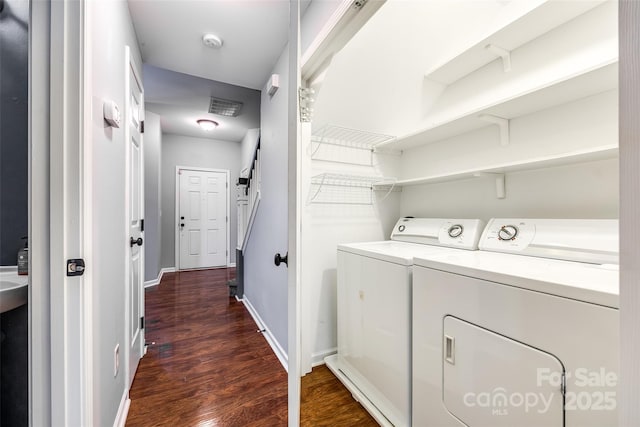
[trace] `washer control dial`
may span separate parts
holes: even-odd
[[[398,227],[398,231],[401,232],[403,232],[405,229],[406,228],[405,225],[401,225]]]
[[[464,230],[464,227],[460,224],[455,224],[450,227],[447,231],[448,235],[452,238],[456,238],[461,236]]]
[[[503,241],[514,240],[518,234],[518,228],[514,225],[503,225],[498,232],[498,238]]]

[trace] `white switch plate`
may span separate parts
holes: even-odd
[[[103,116],[105,120],[111,126],[115,128],[119,128],[121,121],[121,116],[120,111],[118,105],[114,101],[110,100],[104,100],[103,105]]]

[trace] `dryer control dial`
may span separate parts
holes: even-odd
[[[498,238],[503,241],[514,240],[518,234],[518,228],[514,225],[503,225],[498,232]]]
[[[455,224],[450,227],[447,231],[448,235],[452,238],[456,238],[461,236],[464,230],[464,227],[460,224]]]

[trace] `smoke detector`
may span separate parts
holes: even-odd
[[[222,48],[223,42],[221,38],[213,34],[205,34],[202,39],[203,44],[208,47],[216,49]]]

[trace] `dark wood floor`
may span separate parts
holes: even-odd
[[[228,296],[226,282],[235,276],[235,269],[219,269],[167,274],[158,287],[149,288],[146,293],[146,340],[150,345],[147,354],[141,361],[130,394],[132,400],[126,426],[261,426],[270,427],[287,425],[287,375],[243,305]],[[301,426],[377,426],[375,422],[351,396],[338,380],[324,367],[319,367],[302,379]]]

